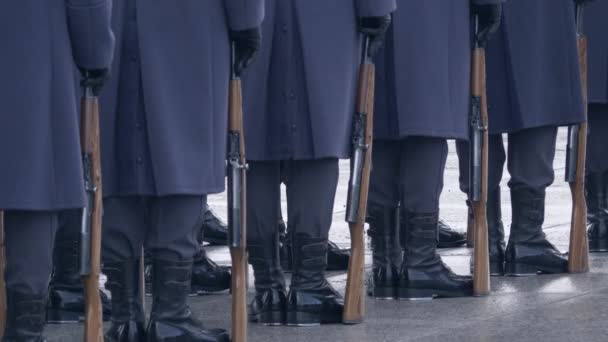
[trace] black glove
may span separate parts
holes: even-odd
[[[596,1],[594,0],[574,0],[575,4],[580,4],[582,5],[592,1]]]
[[[384,15],[386,16],[374,17],[363,17],[359,19],[359,30],[370,38],[369,55],[371,58],[375,55],[384,43],[385,35],[391,23],[392,19],[391,15]]]
[[[92,90],[94,96],[99,96],[104,85],[109,75],[109,69],[99,69],[89,70],[81,68],[80,67],[80,71],[82,76],[81,86],[84,88],[90,87]]]
[[[473,13],[478,16],[479,20],[478,25],[479,25],[477,34],[476,39],[482,47],[485,47],[487,43],[491,37],[498,29],[501,23],[502,5],[500,4],[488,4],[486,5],[473,5]]]
[[[235,72],[237,76],[240,76],[245,69],[250,65],[254,57],[259,50],[260,49],[262,36],[260,27],[257,28],[237,31],[230,31],[230,38],[232,42],[234,42],[236,48],[235,65]]]

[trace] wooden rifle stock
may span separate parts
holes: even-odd
[[[245,148],[243,130],[242,93],[241,81],[235,70],[235,48],[233,44],[232,49],[232,69],[229,90],[228,154],[227,158],[228,168],[228,209],[229,245],[232,262],[232,342],[247,342],[247,291],[248,267],[246,245],[246,174],[247,166],[245,156]]]
[[[581,273],[589,271],[589,255],[588,238],[586,229],[587,219],[587,211],[585,197],[585,171],[586,155],[587,133],[587,114],[588,110],[587,105],[587,41],[582,29],[583,5],[577,5],[577,17],[578,47],[581,77],[584,103],[585,122],[569,128],[572,130],[578,130],[576,158],[576,169],[573,179],[568,179],[570,186],[572,197],[572,209],[570,239],[568,259],[568,268],[570,273]]]
[[[85,185],[88,195],[93,195],[92,207],[88,209],[90,213],[90,267],[82,274],[85,293],[85,323],[84,342],[98,342],[104,339],[103,329],[102,308],[99,289],[100,263],[102,230],[102,190],[100,157],[99,112],[98,99],[93,94],[92,89],[86,88],[82,101],[81,124],[81,144],[85,177],[85,184],[88,176],[91,184]]]
[[[365,291],[364,287],[365,261],[365,252],[364,229],[368,195],[371,166],[371,161],[373,134],[373,113],[375,86],[375,67],[369,55],[369,38],[365,38],[363,60],[360,70],[357,100],[357,105],[354,123],[353,138],[353,155],[351,159],[351,178],[349,184],[349,196],[347,210],[347,220],[350,229],[352,253],[349,261],[343,320],[344,324],[355,324],[363,322],[365,311]],[[359,138],[356,137],[359,131]]]
[[[472,57],[472,90],[473,106],[480,106],[472,110],[478,112],[478,124],[481,129],[481,172],[478,186],[480,186],[479,193],[473,197],[469,196],[473,214],[474,249],[473,252],[474,263],[473,274],[473,292],[475,296],[484,296],[490,294],[489,250],[488,234],[487,211],[488,150],[488,120],[486,86],[486,74],[485,49],[476,42]],[[468,157],[473,161],[474,157],[472,154]],[[473,188],[474,185],[472,181],[469,187]],[[474,143],[470,140],[470,144]]]
[[[7,301],[6,286],[4,277],[6,264],[5,261],[5,246],[4,223],[4,211],[0,210],[0,340],[3,338],[6,325],[7,311]]]

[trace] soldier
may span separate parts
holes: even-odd
[[[113,26],[118,43],[113,70],[114,75],[102,99],[101,131],[102,167],[104,179],[104,219],[103,252],[104,270],[108,278],[107,286],[112,294],[112,324],[106,335],[106,341],[229,341],[228,335],[223,329],[205,330],[186,304],[190,294],[193,260],[199,249],[197,238],[201,224],[206,195],[224,190],[228,101],[228,82],[230,74],[230,40],[236,44],[239,72],[249,63],[260,42],[260,25],[263,15],[263,0],[217,0],[207,1],[185,0],[177,2],[149,1],[125,1],[116,3],[113,12]],[[144,330],[145,315],[138,291],[138,269],[141,250],[144,245],[152,257],[153,272],[152,276],[153,296],[150,320]]]
[[[398,298],[403,299],[467,296],[472,294],[472,278],[454,274],[442,261],[436,251],[439,238],[439,199],[443,185],[443,178],[448,149],[446,139],[467,138],[468,107],[470,98],[471,32],[471,12],[480,16],[482,41],[487,40],[500,24],[501,0],[449,0],[434,0],[421,2],[401,1],[395,14],[393,24],[387,35],[387,43],[377,57],[374,139],[368,211],[373,259],[373,268],[369,291],[373,297],[384,299]]]
[[[268,325],[311,325],[341,322],[343,304],[340,294],[331,287],[324,275],[327,264],[327,246],[338,176],[338,158],[348,158],[350,148],[351,118],[353,114],[361,47],[358,30],[369,29],[375,44],[379,45],[390,19],[387,15],[395,9],[395,0],[310,0],[306,1],[284,0],[271,0],[266,2],[267,18],[262,28],[265,38],[260,57],[244,81],[247,144],[246,148],[250,167],[248,175],[248,236],[249,258],[254,270],[256,294],[250,309],[250,319]],[[293,270],[290,292],[286,295],[284,277],[278,258],[279,250],[277,224],[279,217],[278,204],[282,179],[287,187],[288,221],[292,230]]]
[[[519,276],[546,273],[567,273],[567,261],[564,255],[547,240],[542,228],[544,220],[545,190],[554,180],[553,164],[558,126],[580,123],[584,120],[580,73],[576,41],[574,14],[574,2],[570,0],[513,0],[504,4],[503,24],[495,39],[489,43],[487,51],[487,84],[489,115],[489,134],[488,219],[491,275]],[[508,245],[505,252],[504,231],[501,217],[500,186],[505,158],[511,178],[508,184],[511,192],[512,222]],[[462,191],[468,192],[468,160],[467,143],[459,142],[458,147],[460,163],[460,183]],[[506,155],[501,133],[508,133],[508,155]]]
[[[588,213],[588,227],[589,247],[591,252],[608,251],[608,160],[607,156],[608,150],[608,39],[606,35],[608,31],[608,22],[605,17],[608,12],[608,0],[599,0],[587,5],[585,12],[585,24],[584,31],[588,38],[588,48],[589,58],[588,63],[589,108],[588,119],[589,127],[587,151],[586,186],[586,198]]]
[[[3,76],[0,85],[0,101],[2,108],[0,115],[0,159],[2,163],[0,182],[0,206],[5,212],[6,271],[5,276],[7,295],[7,324],[3,341],[41,342],[45,319],[45,310],[49,280],[52,270],[52,252],[60,211],[81,208],[85,205],[82,165],[80,151],[75,70],[74,64],[91,76],[84,83],[96,85],[96,92],[101,86],[111,62],[114,40],[110,27],[111,1],[67,0],[40,1],[26,0],[4,4],[0,14],[0,40],[4,46],[0,58],[0,71]]]

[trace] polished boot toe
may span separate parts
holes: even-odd
[[[439,235],[437,248],[453,248],[462,246],[466,244],[467,240],[466,234],[453,230],[448,224],[441,220],[439,220],[438,223]]]
[[[328,240],[328,256],[327,254],[328,262],[327,271],[340,271],[347,270],[349,262],[350,256],[350,249],[342,249],[336,244]]]
[[[341,323],[343,314],[344,304],[342,297],[329,283],[328,282],[316,289],[291,289],[287,298],[287,325],[292,326],[313,326],[323,324],[334,324]]]
[[[257,291],[255,297],[251,303],[249,309],[249,318],[250,322],[258,323],[258,324],[270,326],[276,326],[285,324],[286,318],[286,313],[287,297],[284,289],[267,289],[263,290]]]
[[[399,291],[398,289],[399,298],[403,300],[410,300],[429,299],[441,297],[463,297],[472,296],[473,292],[473,287],[472,278],[468,276],[455,275],[449,268],[440,261],[436,265],[429,267],[409,267],[402,270]]]
[[[193,267],[192,282],[192,294],[198,294],[198,295],[224,291],[230,289],[231,285],[231,275],[230,268],[217,265],[214,261],[209,258],[204,250],[201,250],[201,253],[195,259]]]
[[[527,242],[515,242],[509,241],[506,253],[505,270],[505,274],[509,276],[522,276],[535,275],[541,273],[551,274],[568,273],[568,260],[566,254],[562,253],[546,239],[544,236],[535,241]]]
[[[155,320],[151,321],[148,327],[148,338],[147,342],[230,342],[230,337],[227,331],[223,329],[203,329],[201,323],[192,319],[171,321],[169,318],[165,320]]]
[[[78,323],[84,321],[85,311],[85,307],[84,290],[82,286],[68,287],[59,286],[51,284],[49,291],[49,299],[47,305],[47,323],[55,324],[74,323]],[[111,314],[111,305],[108,297],[103,291],[99,291],[102,304],[104,321],[109,321]]]
[[[213,245],[227,245],[228,235],[228,231],[227,224],[220,219],[210,208],[208,205],[207,205],[203,215],[203,227],[201,231],[202,235],[201,239],[198,239]]]

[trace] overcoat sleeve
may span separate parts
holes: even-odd
[[[397,8],[396,0],[355,0],[355,3],[358,17],[366,17],[383,16],[392,13]]]
[[[109,68],[111,63],[114,50],[114,36],[111,29],[111,22],[112,0],[65,0],[69,32],[75,63],[80,67],[86,69],[100,69]]]
[[[260,26],[264,17],[264,0],[225,0],[227,15],[230,30],[242,30],[254,28]]]

